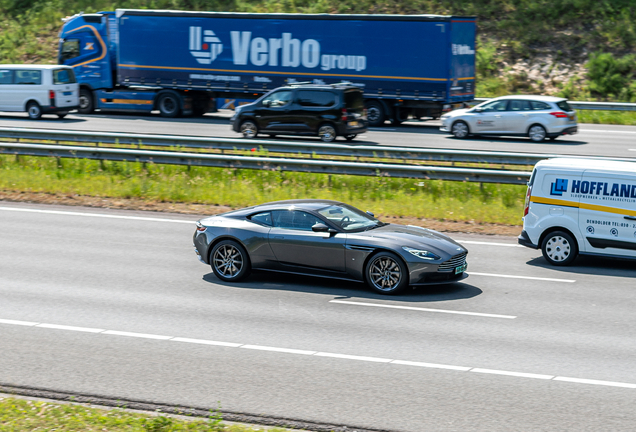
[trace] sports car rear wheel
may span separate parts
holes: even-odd
[[[249,274],[251,266],[247,252],[238,242],[231,240],[224,240],[215,245],[211,254],[211,266],[214,273],[217,277],[223,281],[232,282],[240,280]]]
[[[394,294],[400,292],[408,286],[408,272],[406,266],[398,256],[389,252],[379,252],[370,259],[366,267],[366,279],[369,286],[374,290],[382,294]]]

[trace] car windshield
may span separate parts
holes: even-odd
[[[353,207],[343,204],[338,205],[333,205],[319,210],[318,213],[327,219],[333,224],[341,228],[346,231],[363,230],[386,225],[368,214],[361,211]]]

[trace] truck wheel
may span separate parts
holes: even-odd
[[[409,109],[405,108],[400,108],[396,107],[395,109],[394,107],[394,117],[391,123],[395,126],[397,126],[408,119],[409,111]]]
[[[367,118],[370,126],[374,126],[375,127],[383,125],[385,120],[386,114],[383,105],[379,102],[375,101],[371,101],[366,104],[367,112]]]
[[[40,106],[37,102],[29,102],[26,107],[29,118],[32,119],[37,120],[41,118],[42,114],[42,110]]]
[[[158,108],[162,117],[173,118],[177,117],[180,112],[180,102],[178,97],[174,94],[170,93],[167,93],[160,96],[157,103]]]
[[[543,239],[541,247],[544,258],[551,264],[557,266],[566,266],[572,264],[578,253],[578,247],[576,241],[568,233],[561,231],[555,231],[550,233]]]
[[[79,96],[79,107],[78,112],[82,114],[89,114],[93,113],[94,109],[94,103],[92,93],[89,89],[81,88]]]

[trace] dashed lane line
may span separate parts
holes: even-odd
[[[470,275],[477,276],[493,277],[504,278],[519,279],[530,280],[545,281],[554,282],[575,283],[577,280],[563,279],[551,278],[535,277],[525,276],[513,275],[493,274],[489,273],[469,272]]]
[[[7,207],[0,207],[0,210],[5,211],[25,212],[32,213],[50,214],[72,216],[91,217],[102,218],[121,219],[130,220],[147,221],[160,222],[179,223],[194,224],[194,221],[189,220],[185,220],[162,218],[132,216],[116,215],[107,214],[83,212],[62,211],[35,209],[31,209]]]
[[[406,306],[384,304],[380,304],[343,300],[331,300],[328,302],[332,303],[352,305],[361,306],[374,307],[407,310],[439,313],[454,314],[475,316],[495,318],[513,319],[517,318],[516,316],[493,314],[484,313],[449,310],[430,308],[425,308]]]

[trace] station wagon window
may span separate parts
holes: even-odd
[[[316,223],[325,223],[318,218],[308,213],[302,211],[288,210],[281,210],[277,211],[273,211],[273,218],[274,226],[279,228],[308,231],[312,231],[312,228]]]
[[[557,103],[557,106],[562,110],[566,112],[573,111],[571,107],[568,103],[567,101],[561,101]]]
[[[259,213],[251,216],[249,219],[254,222],[265,225],[270,226],[272,226],[272,217],[271,212],[262,212],[264,213]]]
[[[507,106],[508,102],[507,100],[500,100],[498,101],[494,101],[481,106],[483,112],[505,111],[507,110]]]
[[[77,39],[70,39],[64,41],[62,45],[61,61],[69,60],[80,55],[79,40]]]
[[[543,102],[535,101],[530,101],[530,103],[533,111],[534,110],[548,110],[552,108],[547,104]]]
[[[529,101],[523,100],[511,100],[510,103],[509,110],[512,111],[530,111],[531,107]]]
[[[77,83],[72,69],[57,69],[53,71],[53,83],[57,85],[60,84],[66,84]]]
[[[292,92],[287,90],[279,91],[271,94],[267,96],[261,101],[264,106],[275,107],[279,107],[284,106],[290,103],[292,99]]]
[[[38,70],[15,70],[14,81],[15,84],[34,85],[41,85],[42,72]]]
[[[328,107],[333,106],[336,102],[336,96],[333,92],[314,90],[298,90],[298,104],[305,107]]]
[[[12,84],[13,82],[13,71],[11,70],[0,70],[0,85],[3,84]]]

